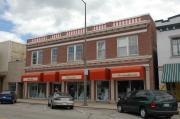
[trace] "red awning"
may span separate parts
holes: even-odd
[[[42,82],[43,77],[43,73],[27,73],[23,75],[22,74],[21,78],[23,82]]]
[[[110,70],[106,68],[98,68],[96,69],[90,69],[89,72],[89,79],[92,80],[109,80],[110,78]]]
[[[44,72],[43,79],[44,82],[58,82],[59,76],[59,72]]]
[[[111,79],[145,79],[145,70],[144,66],[132,66],[128,67],[115,67],[110,69],[111,73]]]
[[[84,78],[84,70],[82,69],[75,69],[73,70],[68,70],[60,71],[60,80],[64,80],[62,81],[69,80],[83,80]]]

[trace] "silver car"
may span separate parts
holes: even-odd
[[[53,109],[57,106],[67,107],[71,109],[73,109],[74,105],[74,102],[72,97],[68,94],[59,92],[57,92],[53,93],[53,94],[49,96],[48,101],[48,106],[52,108]]]

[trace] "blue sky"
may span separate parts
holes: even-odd
[[[41,36],[48,34],[51,34],[81,27],[83,27],[84,19],[84,8],[83,4],[81,0],[0,0],[0,41],[12,40],[18,42],[26,43],[26,40],[30,38]],[[110,2],[107,0],[102,1],[98,0],[85,0],[87,3],[87,25],[90,25],[102,23],[109,21],[116,20],[149,13],[154,20],[165,19],[175,15],[180,14],[180,0],[120,0],[114,0]]]

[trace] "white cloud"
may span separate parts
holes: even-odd
[[[9,4],[9,9],[3,14],[3,18],[12,22],[15,26],[13,32],[21,35],[29,33],[36,36],[43,35],[50,33],[60,32],[66,30],[83,27],[84,23],[84,8],[83,4],[81,0],[23,0],[7,0],[8,6]],[[87,24],[90,25],[106,22],[108,21],[120,19],[129,17],[136,16],[141,14],[150,13],[155,20],[169,17],[180,13],[180,1],[178,0],[134,0],[102,0],[104,1],[98,0],[85,0],[87,3]]]
[[[17,36],[16,34],[8,32],[0,31],[0,42],[7,41],[12,41],[20,43],[25,43],[22,39]]]

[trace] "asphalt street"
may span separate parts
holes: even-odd
[[[48,107],[45,105],[35,105],[22,103],[18,103],[13,105],[9,104],[0,104],[0,119],[141,119],[138,115],[125,113],[119,113],[115,110],[97,109],[84,108],[80,108],[76,107],[72,110],[60,108],[54,109],[53,110]],[[180,115],[176,115],[171,119],[180,119]]]

